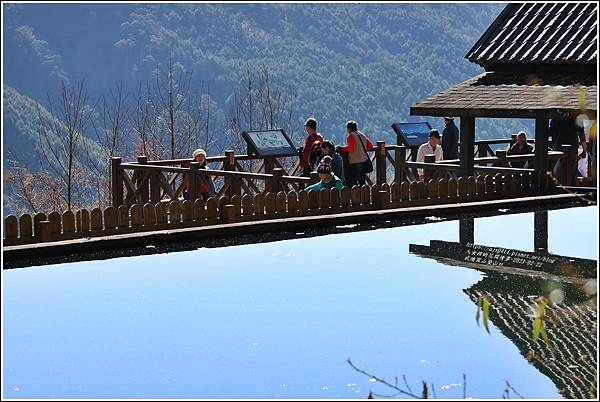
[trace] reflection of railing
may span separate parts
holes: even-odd
[[[521,197],[552,193],[555,189],[547,182],[537,183],[534,176],[529,173],[521,174],[499,173],[494,175],[431,180],[427,183],[422,181],[385,183],[381,185],[345,187],[340,191],[334,190],[286,192],[281,188],[276,192],[214,197],[210,197],[206,202],[202,199],[181,201],[136,203],[130,206],[109,207],[103,210],[97,208],[90,211],[84,209],[76,212],[68,211],[63,213],[53,212],[47,215],[40,213],[33,216],[26,214],[18,218],[12,215],[5,218],[5,245],[14,245],[159,230],[201,226],[214,224],[333,214],[345,212],[366,211],[429,205],[436,205]],[[288,180],[283,176],[273,175],[279,180]]]

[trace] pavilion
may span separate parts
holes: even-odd
[[[535,151],[534,163],[535,175],[540,181],[545,174],[547,163],[549,127],[550,118],[572,118],[584,114],[587,119],[597,119],[597,56],[598,52],[597,29],[598,10],[596,3],[525,3],[527,4],[508,4],[465,56],[469,61],[484,67],[485,72],[415,104],[410,109],[411,115],[460,117],[460,171],[463,176],[474,175],[475,118],[535,118]]]

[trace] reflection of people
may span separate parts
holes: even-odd
[[[571,169],[571,175],[570,180],[573,184],[576,180],[578,169],[578,159],[586,158],[587,151],[587,147],[585,135],[583,127],[578,126],[573,118],[564,118],[562,119],[552,119],[550,122],[549,133],[551,134],[553,141],[553,147],[555,151],[562,151],[562,145],[570,145],[575,152],[578,152],[579,146],[580,144],[582,146],[583,150],[579,157],[574,160]],[[555,173],[560,178],[560,172],[564,167],[565,162],[562,158],[557,165]]]
[[[429,140],[425,143],[420,146],[417,153],[417,162],[425,162],[425,155],[434,154],[436,161],[443,160],[443,150],[440,144],[440,135],[438,129],[431,129],[429,135]],[[424,180],[424,169],[418,169],[419,178],[421,181]]]
[[[445,122],[445,127],[443,131],[442,136],[441,144],[443,151],[443,156],[444,160],[450,160],[459,158],[458,149],[459,135],[459,131],[457,127],[454,123],[454,118],[449,116],[444,118]]]
[[[507,155],[520,155],[531,154],[534,152],[532,146],[527,143],[527,137],[525,131],[520,131],[517,135],[517,142],[507,151]],[[510,166],[514,168],[524,168],[527,162],[525,161],[513,161],[515,162],[510,162]]]
[[[321,160],[317,168],[317,171],[321,180],[319,182],[312,185],[306,188],[306,191],[314,190],[318,191],[322,189],[330,190],[337,187],[338,191],[342,189],[343,185],[342,181],[334,174],[332,172],[332,157],[325,155]]]
[[[339,153],[335,149],[333,142],[329,140],[325,140],[321,145],[321,150],[323,155],[327,155],[331,157],[332,161],[332,170],[335,175],[344,183],[343,159]]]
[[[210,177],[202,175],[197,175],[196,178],[198,181],[198,185],[197,189],[199,195],[206,201],[210,197],[214,196],[216,193],[213,180]],[[200,164],[200,169],[207,169],[206,151],[200,148],[194,151],[192,155],[194,161]],[[190,185],[189,180],[186,176],[186,187],[183,194],[184,195],[184,199],[189,200],[190,198]]]
[[[356,121],[351,120],[346,123],[347,135],[347,144],[336,149],[348,153],[349,169],[346,186],[352,187],[357,184],[364,185],[366,181],[365,163],[369,157],[367,151],[373,148],[373,144],[363,133],[358,130]]]
[[[304,126],[308,136],[307,137],[304,146],[302,150],[302,156],[300,164],[300,168],[302,172],[302,176],[309,177],[313,169],[311,162],[312,151],[314,142],[318,141],[322,143],[324,139],[322,135],[316,131],[317,125],[317,120],[313,117],[309,117],[306,121]]]

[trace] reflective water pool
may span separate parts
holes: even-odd
[[[464,372],[468,398],[501,398],[507,382],[526,398],[560,398],[555,379],[525,358],[522,344],[512,336],[499,309],[495,317],[493,301],[489,334],[475,322],[476,306],[469,291],[499,276],[508,293],[513,284],[525,298],[543,293],[544,281],[482,271],[450,265],[409,252],[409,244],[427,245],[432,240],[459,242],[459,221],[437,221],[433,217],[430,224],[337,234],[258,244],[9,270],[3,272],[4,398],[366,398],[370,390],[384,395],[394,392],[348,366],[348,357],[358,367],[391,382],[404,374],[415,393],[420,393],[422,380],[429,382],[438,398],[462,398]],[[552,254],[597,260],[597,207],[549,210],[547,249]],[[534,251],[534,213],[475,218],[472,236],[477,244],[527,251]]]

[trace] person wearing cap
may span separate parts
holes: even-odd
[[[321,145],[321,151],[323,156],[327,156],[331,157],[332,161],[332,171],[335,175],[337,177],[344,183],[344,169],[342,156],[336,150],[333,142],[329,140],[325,140]]]
[[[307,133],[307,137],[305,141],[304,147],[302,149],[302,155],[300,163],[300,168],[302,172],[302,176],[309,177],[311,172],[313,171],[313,166],[312,163],[316,162],[311,160],[312,152],[314,143],[317,142],[322,143],[324,139],[322,135],[316,131],[317,125],[317,120],[313,117],[309,117],[306,121],[304,125],[305,130]]]
[[[364,185],[366,181],[365,163],[369,157],[367,151],[373,148],[373,144],[363,133],[358,130],[356,121],[351,120],[346,123],[347,137],[347,144],[343,146],[338,146],[336,150],[347,152],[349,165],[348,166],[348,175],[346,185],[350,187],[357,184]]]
[[[459,141],[459,130],[454,123],[454,118],[450,116],[444,117],[445,123],[445,127],[443,131],[442,136],[441,144],[443,151],[443,156],[444,160],[459,159],[458,145]]]
[[[444,159],[442,146],[440,145],[440,141],[441,143],[439,131],[436,129],[431,129],[429,135],[429,140],[425,143],[420,146],[417,153],[417,162],[425,162],[425,155],[429,155],[431,154],[435,155],[435,161],[443,160]],[[418,169],[419,180],[424,180],[424,169]]]
[[[341,180],[334,174],[332,172],[332,158],[326,154],[321,160],[317,168],[317,172],[321,180],[319,182],[307,187],[305,190],[307,191],[313,190],[320,191],[321,189],[325,189],[329,191],[334,188],[336,188],[341,191],[343,184]]]
[[[198,184],[197,189],[199,195],[206,201],[209,197],[213,197],[216,193],[213,180],[208,176],[201,175],[197,175]],[[192,154],[193,162],[198,162],[200,166],[198,167],[201,169],[207,169],[207,152],[203,149],[200,148],[195,150]],[[186,176],[186,186],[183,195],[186,200],[190,200],[190,185],[189,180]],[[189,167],[189,164],[186,164],[186,167]]]

